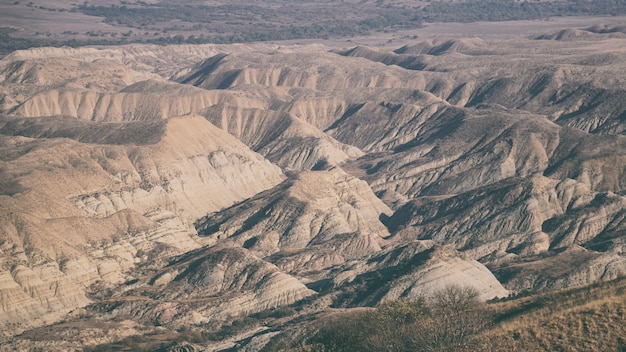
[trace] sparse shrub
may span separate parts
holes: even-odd
[[[441,351],[456,351],[468,348],[467,342],[469,337],[476,334],[485,328],[490,320],[488,312],[484,304],[478,300],[479,293],[474,287],[466,287],[450,286],[434,294],[431,307],[433,327],[432,334],[427,342],[431,345],[432,350]]]
[[[470,338],[484,329],[490,321],[486,305],[478,300],[478,292],[472,288],[452,286],[435,293],[431,299],[420,298],[414,301],[398,300],[386,302],[374,309],[340,315],[326,320],[319,324],[315,332],[300,350],[305,351],[332,351],[336,352],[347,351],[387,351],[391,352],[428,351],[451,351],[470,350]]]

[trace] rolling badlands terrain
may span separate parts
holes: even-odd
[[[299,324],[320,312],[375,305],[392,299],[426,297],[451,284],[474,287],[483,301],[524,291],[537,292],[583,286],[624,276],[626,268],[626,28],[618,26],[598,26],[581,29],[568,29],[535,37],[488,41],[477,38],[419,41],[392,51],[360,46],[340,50],[320,45],[231,45],[129,46],[102,48],[41,48],[13,52],[0,60],[0,338],[1,350],[36,348],[63,350],[114,342],[130,336],[150,334],[163,341],[189,327],[217,330],[241,317],[265,314],[273,321],[203,345],[209,350],[234,349],[260,350],[287,325]]]

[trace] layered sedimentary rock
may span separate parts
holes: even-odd
[[[234,138],[199,116],[134,126],[122,125],[117,131],[90,124],[73,124],[65,119],[53,120],[61,125],[58,129],[36,131],[38,126],[4,126],[3,131],[11,130],[40,139],[2,136],[5,147],[23,145],[2,161],[5,184],[2,197],[3,217],[3,298],[4,324],[34,323],[35,318],[50,316],[58,318],[62,313],[90,302],[85,294],[85,289],[98,282],[117,285],[132,279],[135,267],[151,261],[158,262],[201,246],[190,223],[202,215],[232,204],[273,186],[284,179],[280,169],[249,150]],[[137,136],[125,129],[146,134],[144,142],[136,146],[122,145],[128,136]],[[54,134],[63,134],[90,143],[107,142],[111,144],[83,144]],[[99,131],[105,131],[110,137],[103,137]],[[63,132],[63,124],[69,127]]]
[[[273,189],[269,190],[235,206],[201,220],[197,227],[200,235],[219,240],[230,240],[275,263],[284,270],[297,273],[325,269],[380,250],[389,232],[379,219],[392,213],[390,209],[375,196],[365,182],[348,175],[338,168],[332,167],[326,170],[303,172]]]
[[[112,314],[138,319],[145,322],[155,321],[160,324],[180,327],[186,325],[222,321],[243,314],[249,314],[294,303],[313,294],[306,286],[293,277],[280,271],[277,267],[260,259],[245,249],[226,244],[195,250],[168,265],[146,282],[152,289],[143,289],[129,290],[127,294],[102,303],[104,306],[113,304]]]
[[[335,290],[341,294],[334,304],[342,306],[378,304],[387,300],[400,299],[412,300],[421,297],[429,298],[435,293],[447,287],[470,287],[476,289],[481,299],[488,299],[507,296],[509,293],[486,267],[477,261],[467,257],[454,250],[451,246],[442,246],[433,241],[427,240],[412,240],[389,246],[383,250],[370,256],[367,261],[359,263],[346,263],[332,280]]]
[[[304,319],[330,307],[374,306],[388,299],[425,297],[450,284],[477,287],[482,299],[505,296],[508,291],[539,290],[584,285],[626,274],[624,228],[626,141],[623,135],[624,40],[598,28],[567,31],[540,38],[491,42],[475,39],[422,41],[392,51],[363,47],[334,50],[320,45],[182,46],[131,46],[120,48],[44,48],[12,53],[0,61],[0,323],[6,335],[66,318],[69,323],[101,322],[116,332],[123,326],[140,333],[221,326],[238,317],[290,309]],[[104,342],[105,329],[93,324],[93,341]],[[76,342],[90,339],[77,332]],[[6,346],[23,347],[22,340]],[[66,340],[63,348],[77,348]],[[39,341],[38,347],[55,346]]]
[[[227,131],[245,143],[252,149],[263,155],[269,160],[285,169],[294,170],[304,170],[311,169],[321,162],[332,165],[338,165],[348,160],[357,158],[364,154],[359,149],[339,142],[308,123],[288,113],[258,109],[247,109],[240,107],[222,105],[207,110],[203,113],[211,122]]]

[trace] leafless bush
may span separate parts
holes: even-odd
[[[450,286],[434,294],[431,305],[432,323],[432,335],[426,342],[429,346],[429,350],[436,351],[456,351],[463,350],[468,348],[467,342],[469,337],[483,330],[490,323],[489,315],[484,303],[478,300],[479,295],[478,291],[472,287]]]
[[[375,309],[364,312],[345,314],[322,323],[307,345],[310,351],[365,351],[410,352],[429,351],[455,351],[470,350],[470,338],[484,329],[491,320],[484,303],[479,301],[479,295],[476,289],[469,287],[450,286],[434,294],[430,300],[420,298],[414,301],[396,300],[383,303]]]

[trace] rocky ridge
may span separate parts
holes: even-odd
[[[1,59],[0,162],[0,324],[7,346],[23,346],[28,340],[14,337],[16,333],[64,319],[94,323],[93,336],[104,334],[94,321],[145,327],[152,333],[159,327],[173,333],[185,327],[222,326],[231,319],[290,307],[302,318],[324,310],[375,305],[389,299],[427,296],[451,283],[477,287],[482,299],[505,296],[510,292],[580,286],[626,274],[623,237],[626,140],[622,137],[624,38],[595,29],[592,42],[575,33],[538,38],[490,42],[472,38],[421,42],[392,51],[362,47],[336,51],[322,46],[131,46],[119,48],[39,49],[16,52]],[[251,330],[249,340],[264,335],[264,330]]]

